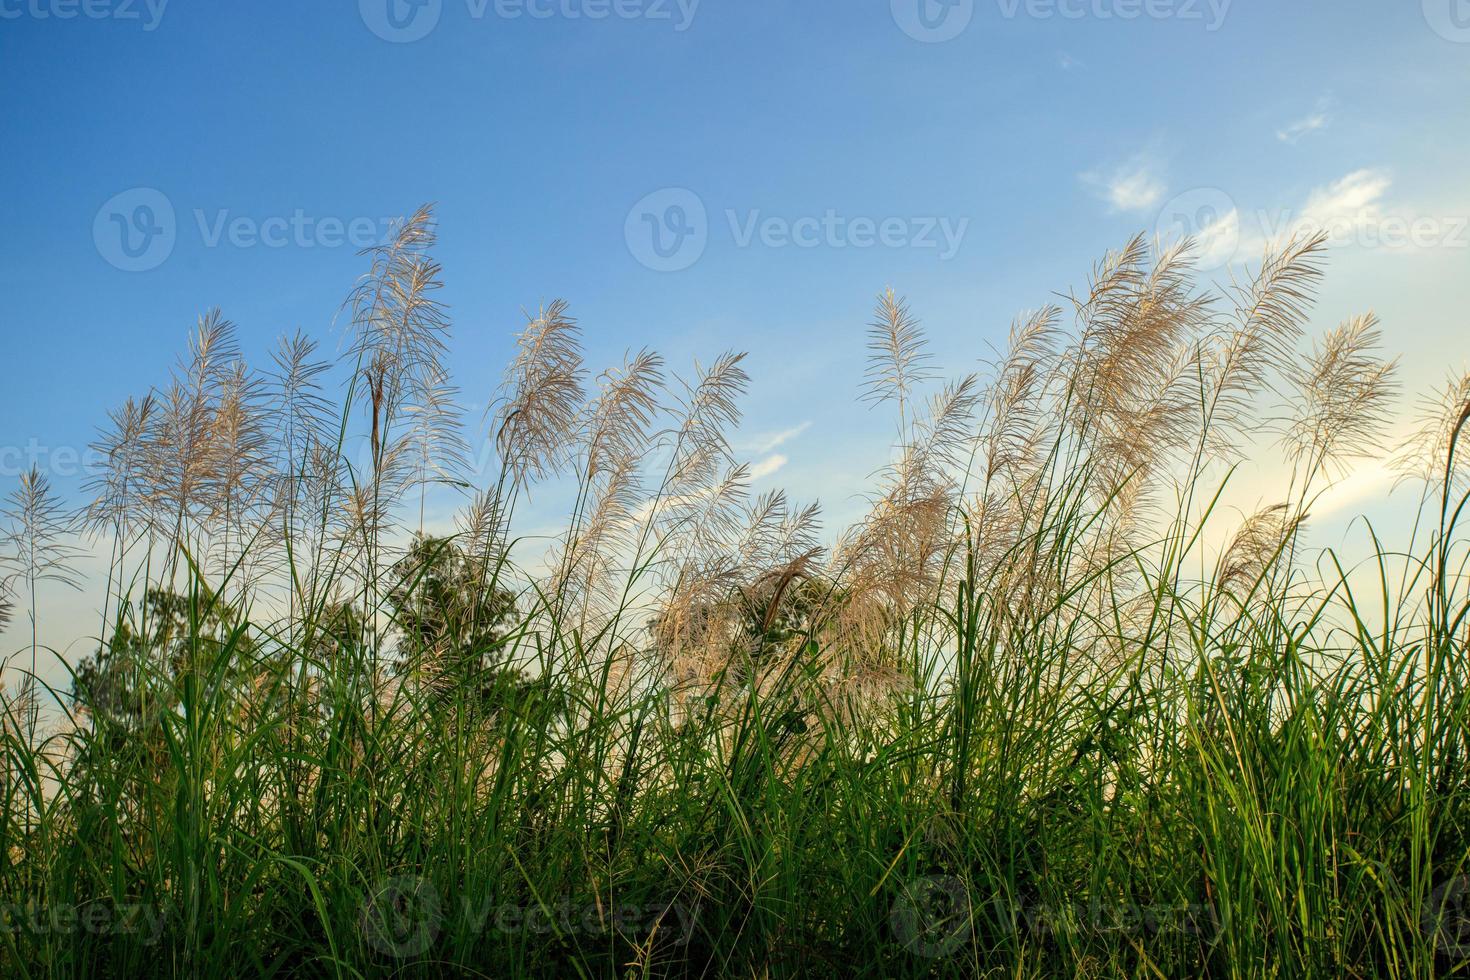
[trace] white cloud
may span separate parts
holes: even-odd
[[[1374,240],[1374,236],[1364,233],[1365,229],[1371,230],[1383,222],[1382,199],[1392,184],[1392,178],[1383,170],[1361,169],[1350,173],[1330,184],[1314,188],[1300,207],[1271,212],[1263,209],[1258,213],[1256,226],[1243,234],[1236,252],[1238,259],[1257,262],[1268,244],[1279,245],[1297,236],[1322,232],[1326,234],[1330,245]]]
[[[1326,129],[1331,124],[1331,117],[1329,113],[1330,99],[1325,97],[1320,99],[1314,112],[1276,131],[1277,139],[1282,142],[1293,144],[1308,134]]]
[[[1094,171],[1083,174],[1081,179],[1105,200],[1114,212],[1142,211],[1156,206],[1162,198],[1165,191],[1165,184],[1157,172],[1157,165],[1147,154],[1139,154],[1109,173],[1104,174]]]
[[[1208,223],[1202,225],[1197,232],[1195,244],[1198,264],[1205,269],[1217,268],[1226,263],[1239,251],[1241,221],[1238,209],[1232,208],[1229,212]]]
[[[754,464],[749,471],[749,478],[752,482],[774,474],[784,467],[788,461],[787,456],[780,454],[775,454]]]
[[[768,453],[800,435],[809,429],[812,423],[808,421],[804,421],[797,425],[774,433],[764,433],[752,436],[750,440],[743,444],[743,448],[750,453],[758,455]]]
[[[1385,461],[1373,460],[1362,464],[1347,476],[1333,484],[1316,498],[1309,508],[1310,516],[1320,521],[1330,516],[1345,513],[1355,513],[1361,510],[1364,504],[1386,500],[1395,482],[1395,474]]]
[[[1329,186],[1315,189],[1310,195],[1302,210],[1304,222],[1326,229],[1346,225],[1354,226],[1378,215],[1378,203],[1393,182],[1383,171],[1363,169],[1349,174]]]

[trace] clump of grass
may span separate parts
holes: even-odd
[[[350,302],[356,338],[341,366],[320,360],[309,338],[285,338],[264,375],[246,365],[221,314],[206,314],[169,383],[113,413],[84,523],[109,558],[98,653],[77,667],[49,727],[5,725],[0,957],[17,974],[301,975],[1432,976],[1461,970],[1470,954],[1460,910],[1470,849],[1466,682],[1465,383],[1453,378],[1400,453],[1402,473],[1422,487],[1412,539],[1346,569],[1329,553],[1310,570],[1303,536],[1314,501],[1348,463],[1381,444],[1396,392],[1371,316],[1353,320],[1301,354],[1322,255],[1321,239],[1290,241],[1224,297],[1195,283],[1188,244],[1153,255],[1141,238],[1102,259],[1084,293],[1020,317],[986,375],[938,380],[917,314],[891,290],[878,297],[863,399],[896,415],[896,442],[860,522],[825,534],[816,505],[748,491],[749,469],[730,448],[748,378],[738,351],[679,375],[647,349],[594,376],[584,364],[578,322],[561,299],[529,313],[479,446],[468,440],[444,358],[450,338],[428,208],[377,250]],[[1287,489],[1223,536],[1219,492],[1242,455],[1267,453],[1279,438]],[[533,490],[569,497],[567,526],[548,543],[518,536],[515,507]],[[59,575],[61,552],[30,549],[6,585]],[[429,521],[429,489],[466,495],[452,532]],[[345,386],[339,411],[325,389],[336,372]]]

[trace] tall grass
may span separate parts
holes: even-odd
[[[1337,475],[1382,447],[1396,389],[1371,316],[1303,345],[1323,242],[1291,241],[1225,296],[1195,283],[1186,246],[1152,255],[1141,238],[1099,262],[1084,293],[1017,319],[1007,349],[985,373],[938,384],[917,317],[891,290],[878,298],[864,398],[896,416],[896,441],[861,522],[825,536],[815,508],[748,492],[749,472],[729,448],[747,381],[740,353],[723,354],[681,379],[648,350],[593,378],[583,366],[578,325],[561,300],[530,313],[479,445],[471,444],[444,361],[449,331],[427,208],[378,250],[350,301],[354,340],[334,366],[303,336],[284,340],[267,373],[244,365],[227,320],[207,314],[169,383],[116,411],[98,446],[107,461],[77,522],[109,559],[99,645],[39,728],[28,689],[5,700],[0,959],[12,975],[296,975],[1427,976],[1452,974],[1470,960],[1467,750],[1466,428],[1470,379],[1453,379],[1397,456],[1419,520],[1397,547],[1379,540],[1350,568],[1303,540],[1313,503]],[[56,509],[27,526],[20,497],[11,550],[7,589],[35,621],[36,590],[65,567]],[[1280,447],[1283,494],[1233,528],[1220,499],[1236,463]],[[570,498],[567,528],[549,543],[518,537],[515,508],[533,490]],[[437,525],[429,500],[466,495],[455,531]],[[323,386],[343,376],[339,408]]]

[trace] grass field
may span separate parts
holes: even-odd
[[[1422,977],[1453,974],[1470,960],[1470,764],[1465,429],[1470,376],[1435,392],[1399,392],[1371,315],[1313,337],[1308,328],[1323,242],[1290,241],[1224,295],[1196,283],[1186,249],[1153,251],[1140,238],[1100,261],[1079,293],[1016,319],[1009,346],[981,376],[936,380],[916,315],[891,291],[879,296],[862,399],[895,419],[894,453],[874,478],[868,515],[848,529],[822,530],[816,509],[748,491],[749,471],[729,450],[747,380],[736,352],[679,376],[648,350],[597,376],[583,367],[577,324],[560,301],[530,314],[481,441],[471,441],[442,361],[449,338],[427,209],[365,258],[369,270],[348,301],[355,342],[334,365],[298,335],[262,370],[242,364],[226,320],[206,315],[169,383],[117,410],[99,439],[103,458],[84,511],[74,512],[33,472],[9,501],[5,696],[0,957],[6,976],[256,975]],[[1390,423],[1406,405],[1421,417],[1415,436],[1394,450],[1413,531],[1348,560],[1308,547],[1312,503],[1360,458],[1384,453]],[[78,534],[108,561],[94,628],[104,639],[62,690],[35,685],[37,597],[72,580]],[[1243,521],[1219,502],[1243,456],[1276,458],[1288,492]],[[515,505],[545,486],[573,500],[564,531],[550,541],[523,538]],[[457,489],[466,498],[456,531],[430,527],[424,501]]]

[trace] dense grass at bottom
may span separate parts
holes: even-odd
[[[181,601],[177,706],[132,729],[95,720],[67,732],[68,767],[47,773],[50,757],[8,734],[2,953],[9,975],[470,975],[1221,976],[1447,976],[1470,952],[1460,916],[1467,845],[1465,648],[1431,621],[1403,646],[1396,628],[1331,631],[1344,648],[1313,646],[1320,622],[1283,620],[1284,601],[1221,621],[1157,622],[1119,649],[1113,665],[1069,660],[1061,622],[1004,620],[977,583],[960,578],[926,614],[954,627],[954,648],[941,669],[915,655],[904,690],[887,710],[834,710],[794,673],[681,705],[664,688],[620,689],[576,651],[577,637],[538,638],[539,660],[520,675],[469,672],[451,687],[395,683],[370,696],[368,653],[349,644],[253,641],[250,625],[225,621],[198,581]]]

